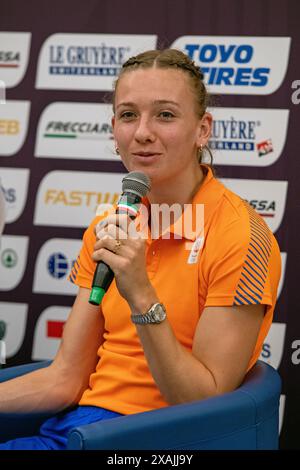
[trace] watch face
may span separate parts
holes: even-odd
[[[153,314],[153,316],[156,322],[160,322],[164,320],[166,316],[166,313],[162,306],[159,303],[155,308]]]
[[[161,321],[160,316],[160,312],[157,310],[156,309],[153,316],[155,321],[157,322]]]

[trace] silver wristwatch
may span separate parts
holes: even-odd
[[[142,325],[147,324],[158,324],[165,320],[166,316],[166,310],[163,304],[159,303],[154,303],[146,313],[142,314],[135,314],[131,315],[132,322],[136,324]]]

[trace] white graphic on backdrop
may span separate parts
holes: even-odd
[[[47,241],[41,248],[37,257],[35,268],[33,287],[33,292],[35,292],[70,295],[74,295],[78,292],[78,287],[70,282],[67,278],[78,255],[82,244],[81,240],[55,238]]]
[[[6,102],[6,89],[5,84],[3,80],[0,80],[0,104],[5,104]]]
[[[6,327],[6,331],[3,340],[5,342],[6,352],[6,358],[9,358],[17,354],[23,342],[25,334],[27,321],[28,305],[23,303],[4,302],[0,302],[0,320],[5,322]]]
[[[11,168],[6,168],[0,167],[0,189],[3,193],[5,198],[6,204],[6,223],[11,223],[16,221],[20,217],[23,212],[26,203],[28,190],[29,176],[29,169]]]
[[[46,39],[41,49],[38,61],[36,88],[61,89],[92,90],[112,90],[114,82],[123,63],[132,56],[149,49],[156,49],[157,35],[101,34],[69,34],[53,34]]]
[[[6,208],[6,203],[3,192],[0,187],[0,236],[2,233],[4,228],[6,216],[7,209]],[[0,246],[1,244],[1,238],[0,240]]]
[[[209,144],[214,156],[214,164],[229,165],[252,166],[263,167],[271,165],[276,162],[281,155],[286,141],[289,114],[289,110],[274,109],[228,108],[212,108],[210,111],[213,116],[212,133]]]
[[[273,93],[280,87],[286,74],[288,63],[291,39],[290,37],[215,36],[182,36],[175,40],[171,47],[180,49],[199,65],[204,75],[204,81],[208,86],[211,93],[231,94],[264,95]]]
[[[15,154],[20,150],[24,143],[27,133],[30,108],[30,101],[13,101],[11,100],[0,106],[0,156],[11,156]]]
[[[29,56],[31,37],[31,33],[25,32],[0,32],[0,78],[4,83],[6,88],[14,87],[21,82],[27,69]]]
[[[287,181],[260,180],[246,179],[235,179],[223,178],[221,180],[226,187],[244,199],[262,216],[272,232],[275,233],[281,225],[285,210],[288,185]]]
[[[42,360],[53,359],[60,345],[64,325],[70,313],[71,307],[52,306],[47,308],[42,312],[37,321],[34,334],[33,343],[32,360]]]
[[[35,156],[40,157],[71,158],[91,159],[100,160],[121,160],[115,153],[111,122],[112,114],[112,105],[89,103],[72,103],[58,102],[52,103],[46,107],[41,116],[38,126],[35,152]]]
[[[284,349],[284,345],[286,330],[286,323],[276,323],[278,322],[272,324],[268,334],[264,342],[262,351],[260,356],[260,360],[266,362],[272,366],[277,370],[280,366]]]
[[[69,171],[52,171],[45,176],[41,182],[37,193],[34,220],[34,225],[43,225],[73,227],[87,227],[95,216],[97,208],[100,204],[113,204],[117,202],[122,186],[122,180],[125,174],[115,173],[105,173]]]
[[[1,235],[0,256],[0,290],[8,291],[13,289],[18,286],[22,279],[24,274],[27,258],[29,238],[25,236],[5,235]]]

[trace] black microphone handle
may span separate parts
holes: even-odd
[[[114,278],[114,273],[108,265],[102,261],[98,262],[95,270],[93,279],[92,284],[92,289],[89,301],[92,305],[99,305],[101,302],[103,297],[109,288]],[[118,202],[116,213],[119,214],[127,214],[133,220],[135,219],[138,212],[138,207],[141,201],[141,197],[135,194],[125,191],[121,196]]]

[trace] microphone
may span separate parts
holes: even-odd
[[[125,176],[122,181],[122,193],[118,201],[116,212],[118,214],[127,214],[132,220],[136,218],[141,200],[151,188],[151,183],[149,177],[145,174],[141,172],[137,172],[133,171]],[[93,305],[99,305],[113,280],[114,274],[111,268],[107,264],[102,261],[97,263],[92,283],[92,288],[89,300],[89,303]]]

